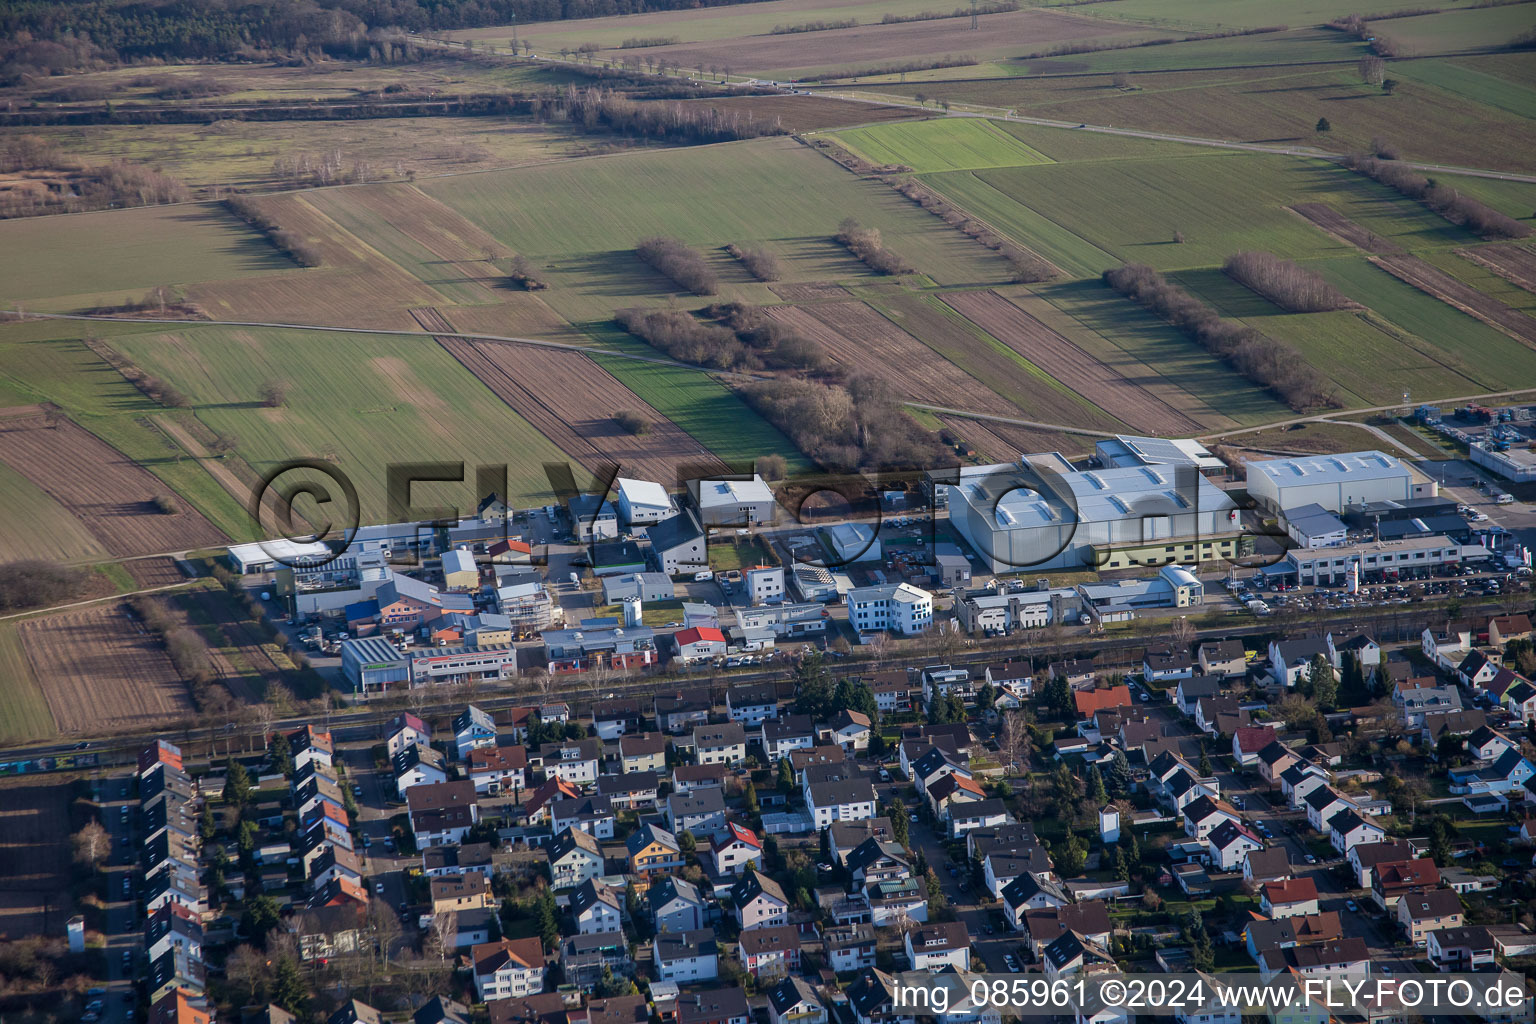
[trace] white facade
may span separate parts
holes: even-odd
[[[1382,501],[1403,501],[1415,496],[1413,476],[1409,468],[1396,458],[1376,450],[1349,453],[1246,461],[1248,491],[1252,497],[1271,511],[1279,512],[1315,503],[1330,512],[1341,513],[1348,505]]]
[[[676,506],[664,487],[660,483],[619,477],[616,482],[618,493],[618,508],[621,518],[632,525],[654,523],[669,517],[676,512]]]
[[[932,594],[906,583],[856,588],[849,591],[847,597],[850,625],[859,633],[890,631],[903,636],[915,635],[925,631],[932,625],[933,611]]]

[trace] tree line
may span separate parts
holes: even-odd
[[[718,275],[709,266],[703,253],[674,238],[656,236],[643,239],[636,245],[635,253],[640,260],[685,290],[701,296],[714,295],[718,290]]]
[[[571,84],[563,93],[532,98],[529,111],[542,120],[563,119],[587,131],[602,129],[632,136],[678,142],[709,143],[784,134],[785,130],[779,118],[763,119],[748,111],[726,110],[697,104],[641,102],[615,90],[594,86],[583,89]]]
[[[1128,263],[1104,272],[1103,279],[1110,287],[1160,315],[1259,387],[1267,388],[1295,411],[1339,404],[1330,384],[1297,350],[1244,325],[1222,319],[1215,311],[1144,264]]]
[[[858,27],[859,21],[855,18],[841,20],[819,20],[788,24],[778,24],[771,29],[770,34],[777,35],[809,33],[853,28]]]
[[[1289,312],[1301,313],[1327,311],[1356,307],[1355,303],[1315,272],[1267,252],[1249,251],[1234,254],[1225,261],[1223,269],[1227,275]]]
[[[90,576],[89,571],[40,560],[24,560],[0,564],[0,612],[15,612],[65,603],[83,593]]]
[[[753,277],[762,282],[772,282],[780,280],[783,276],[783,266],[777,256],[764,247],[743,246],[735,244],[726,245],[726,252],[733,258],[739,261]]]
[[[844,246],[857,258],[875,272],[890,275],[900,275],[913,272],[913,268],[900,257],[883,246],[881,233],[878,228],[866,228],[852,217],[842,220],[834,239]]]
[[[768,367],[819,372],[828,366],[827,358],[819,343],[766,316],[759,307],[737,302],[709,306],[701,311],[704,321],[686,311],[659,309],[622,309],[614,316],[622,327],[672,358],[712,369],[748,372]]]
[[[859,375],[850,378],[845,386],[806,380],[777,380],[752,383],[741,390],[743,397],[758,413],[792,439],[799,448],[829,472],[843,472],[925,468],[943,463],[946,454],[932,435],[907,416],[888,384],[877,378]]]
[[[84,0],[63,4],[48,0],[15,0],[0,6],[0,83],[8,84],[28,75],[40,77],[93,64],[152,57],[170,59],[225,59],[315,52],[352,59],[367,59],[377,42],[370,35],[377,30],[398,29],[415,32],[575,19],[728,5],[753,0]]]
[[[908,15],[902,15],[887,13],[882,16],[880,24],[896,24],[964,17],[968,17],[974,14],[979,15],[1010,12],[1019,10],[1019,4],[1014,0],[997,0],[997,2],[978,3],[975,8],[959,7],[947,12],[939,11],[923,11]]]
[[[1443,185],[1407,166],[1374,156],[1353,154],[1345,158],[1344,165],[1417,201],[1451,222],[1489,238],[1523,238],[1531,235],[1531,228],[1449,186]],[[1389,145],[1384,143],[1377,149],[1388,149]]]
[[[323,263],[319,249],[301,236],[284,228],[273,218],[265,212],[257,201],[245,196],[232,196],[224,201],[224,206],[237,217],[267,236],[273,245],[303,267],[318,267]]]

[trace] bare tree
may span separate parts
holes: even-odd
[[[1168,629],[1168,634],[1177,644],[1187,646],[1197,632],[1186,616],[1181,615],[1172,620]]]
[[[111,838],[107,831],[98,821],[92,820],[79,830],[72,838],[74,862],[90,870],[94,870],[104,862],[111,852]]]
[[[457,912],[449,910],[434,914],[432,923],[424,944],[424,953],[428,956],[435,956],[445,964],[452,957],[456,948],[457,924]]]
[[[1017,763],[1027,771],[1029,759],[1032,755],[1033,742],[1026,714],[1022,711],[1013,710],[1004,713],[999,724],[998,742],[1001,750],[1007,754],[1012,762]]]
[[[258,990],[265,986],[269,971],[266,955],[249,944],[241,944],[227,956],[225,963],[225,974],[231,984],[244,989],[248,992],[247,1001],[255,1001]]]

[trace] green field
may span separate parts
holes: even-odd
[[[1225,317],[1239,319],[1272,338],[1292,345],[1316,368],[1335,383],[1340,399],[1348,405],[1373,406],[1399,400],[1405,389],[1421,395],[1452,395],[1476,392],[1482,385],[1445,363],[1443,352],[1372,315],[1351,311],[1297,314],[1287,313],[1226,276],[1217,268],[1208,268],[1175,274],[1175,281],[1217,309]]]
[[[35,558],[70,561],[102,557],[108,553],[83,524],[49,496],[3,462],[0,462],[0,563]]]
[[[216,433],[238,438],[240,455],[260,473],[296,458],[323,458],[351,477],[357,488],[365,522],[386,522],[385,473],[391,464],[443,461],[508,466],[509,496],[523,503],[548,496],[542,463],[564,461],[563,454],[430,339],[208,327],[122,339],[121,346],[139,364],[179,385],[192,399],[198,418]],[[290,396],[282,409],[263,408],[258,398],[262,383],[275,377],[291,382]],[[473,480],[461,486],[442,485],[418,500],[421,504],[468,503]]]
[[[1288,31],[1246,36],[1186,41],[1168,44],[1006,62],[1002,67],[1015,75],[1138,72],[1355,59],[1365,50],[1363,44],[1341,33],[1310,26],[1293,28]],[[950,69],[948,77],[969,77],[960,69]],[[1109,9],[1112,5],[1095,5],[1101,12]]]
[[[1285,208],[1299,201],[1326,202],[1378,234],[1414,246],[1471,241],[1469,236],[1423,208],[1351,172],[1324,162],[1245,154],[1216,154],[1198,158],[1104,161],[975,171],[974,177],[1013,201],[996,204],[1001,219],[994,219],[984,207],[974,212],[1033,248],[1030,226],[1043,218],[1093,248],[1046,236],[1042,254],[1054,259],[1059,251],[1080,277],[1123,261],[1139,261],[1164,271],[1218,265],[1236,250],[1261,249],[1289,258],[1335,255],[1348,249]],[[966,206],[966,184],[954,191],[952,174],[925,179]],[[1015,207],[1028,206],[1033,218]]]
[[[1528,119],[1536,112],[1536,90],[1470,66],[1477,59],[1451,60],[1442,58],[1393,62],[1392,74],[1434,86],[1477,103],[1498,108]]]
[[[854,152],[875,165],[900,164],[919,172],[943,171],[1050,163],[1047,157],[985,120],[947,118],[927,121],[901,122],[852,129],[836,133],[837,137]]]
[[[684,150],[652,151],[559,164],[436,179],[418,184],[421,189],[481,226],[506,245],[534,259],[548,276],[544,301],[575,323],[607,319],[617,307],[672,301],[677,289],[633,257],[634,244],[648,235],[666,234],[712,251],[734,242],[764,242],[783,258],[789,281],[826,281],[869,276],[831,237],[845,216],[881,230],[886,244],[940,284],[999,282],[1005,267],[990,253],[880,183],[854,178],[833,162],[790,140],[767,139]],[[772,302],[772,293],[753,281],[723,252],[711,253],[723,281],[722,296]]]
[[[1173,327],[1097,281],[1084,280],[1035,286],[1034,290],[1078,326],[1087,329],[1070,332],[1069,337],[1102,362],[1119,367],[1133,361],[1152,370],[1186,392],[1193,401],[1186,411],[1197,418],[1209,419],[1212,414],[1226,417],[1238,424],[1261,423],[1294,415],[1288,408],[1235,373]]]
[[[766,454],[783,454],[791,472],[807,472],[813,468],[788,437],[757,415],[734,391],[702,371],[596,354],[592,358],[647,402],[733,467],[750,472],[755,459]],[[593,324],[584,328],[607,348],[655,357],[655,351],[612,325]]]
[[[0,688],[0,741],[10,742],[47,740],[55,736],[57,732],[53,718],[26,656],[14,623],[0,623],[0,677],[6,681]]]
[[[77,422],[129,456],[165,482],[227,534],[242,527],[247,518],[237,502],[203,467],[152,425],[148,416],[166,411],[140,393],[78,340],[88,330],[104,338],[115,347],[134,334],[164,330],[156,325],[33,321],[0,325],[0,390],[14,396],[12,403],[50,401],[60,406]],[[53,530],[51,522],[37,527],[41,533]]]
[[[1526,4],[1509,4],[1478,9],[1446,10],[1437,13],[1376,23],[1376,30],[1404,48],[1407,54],[1414,55],[1455,52],[1482,47],[1499,48],[1533,27],[1531,7]]]
[[[1096,17],[1162,26],[1213,29],[1266,26],[1281,23],[1293,25],[1319,24],[1341,16],[1340,6],[1328,0],[1289,0],[1281,7],[1269,0],[1117,0],[1112,3],[1094,4],[1092,9]],[[1404,9],[1403,0],[1362,0],[1349,5],[1348,11],[1367,15]],[[1449,10],[1473,5],[1478,0],[1453,0],[1438,6]]]
[[[1011,196],[971,170],[924,176],[924,182],[997,230],[1036,252],[1056,265],[1069,277],[1094,277],[1121,261]]]
[[[1347,295],[1369,307],[1398,326],[1432,344],[1444,362],[1488,390],[1501,390],[1525,381],[1536,380],[1536,353],[1508,336],[1400,280],[1360,257],[1313,261],[1310,265]]]
[[[183,205],[0,221],[0,297],[7,305],[20,301],[38,309],[72,308],[70,303],[49,303],[42,300],[71,296],[121,292],[116,301],[140,299],[151,287],[236,278],[251,274],[295,269],[292,262],[279,254],[265,238],[216,206]]]

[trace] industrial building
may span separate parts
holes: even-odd
[[[271,572],[280,567],[297,565],[305,563],[320,564],[332,559],[333,553],[329,546],[319,541],[303,543],[281,538],[258,542],[231,545],[228,549],[230,566],[236,573],[244,575]]]
[[[1485,559],[1488,555],[1487,549],[1479,545],[1462,545],[1445,537],[1428,536],[1317,549],[1291,549],[1281,562],[1268,568],[1267,573],[1294,576],[1299,584],[1329,583],[1338,584],[1346,582],[1352,566],[1357,565],[1362,579],[1400,574],[1405,570],[1434,569],[1468,560]]]
[[[1315,504],[1330,512],[1341,513],[1348,507],[1369,502],[1398,501],[1436,495],[1437,486],[1412,470],[1398,459],[1380,451],[1373,450],[1352,453],[1245,461],[1249,494],[1262,506],[1275,513]]]
[[[689,487],[705,526],[746,526],[774,523],[776,516],[777,504],[772,491],[761,476],[755,474],[750,477],[689,481]]]
[[[1220,475],[1226,472],[1226,465],[1201,443],[1192,439],[1171,439],[1123,435],[1117,435],[1111,439],[1098,441],[1095,446],[1095,456],[1101,468],[1121,468],[1139,466],[1191,466],[1206,475]]]
[[[677,509],[666,489],[660,483],[619,477],[616,481],[618,496],[618,513],[627,524],[640,525],[658,522],[675,514]]]
[[[859,523],[846,522],[822,528],[819,533],[834,563],[839,565],[881,560],[882,549],[874,527]]]
[[[614,540],[619,536],[618,515],[613,504],[597,495],[579,494],[568,500],[567,506],[572,525],[572,532],[580,542],[587,543],[597,540]]]
[[[1107,570],[1174,563],[1191,564],[1237,557],[1243,532],[1236,503],[1191,466],[1136,466],[1080,471],[1058,453],[1028,456],[1019,463],[961,468],[958,483],[949,487],[950,522],[972,546],[985,570],[995,573],[1029,570],[1092,568]]]
[[[1139,608],[1188,608],[1203,605],[1204,585],[1193,573],[1178,564],[1161,567],[1156,577],[1091,584],[1081,584],[1077,588],[1082,597],[1085,610],[1098,621],[1123,620]]]
[[[1506,447],[1501,451],[1498,444],[1485,441],[1469,444],[1469,459],[1475,464],[1483,467],[1510,481],[1521,483],[1536,481],[1536,451],[1528,447]]]
[[[1339,516],[1317,504],[1313,503],[1288,510],[1285,516],[1286,533],[1301,547],[1311,549],[1336,546],[1348,542],[1348,525]]]
[[[346,640],[341,645],[341,667],[343,675],[352,686],[354,692],[360,696],[382,693],[388,686],[407,683],[410,678],[409,659],[391,643],[380,637]]]

